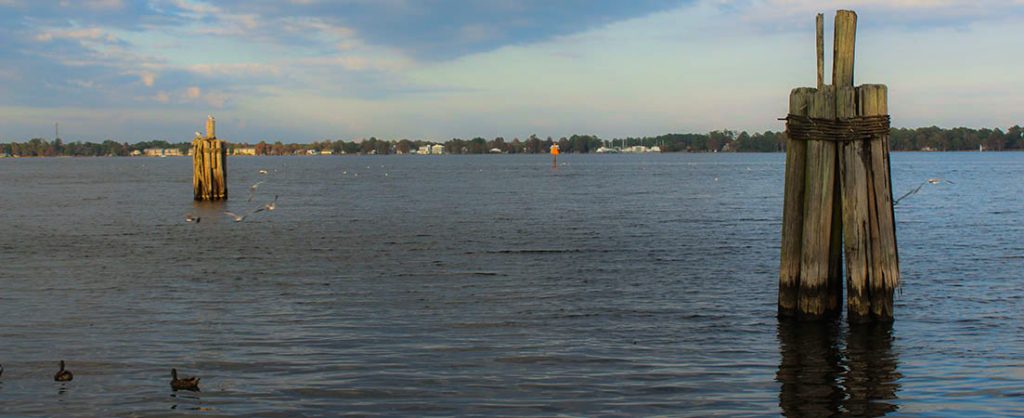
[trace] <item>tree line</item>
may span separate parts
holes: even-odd
[[[641,146],[659,148],[660,152],[785,152],[786,133],[769,131],[750,134],[744,131],[718,130],[706,133],[668,134],[651,137],[634,137],[602,139],[594,135],[574,135],[557,139],[550,137],[542,139],[535,135],[507,140],[500,136],[489,140],[481,137],[469,139],[453,138],[444,142],[406,139],[384,140],[373,137],[357,141],[327,140],[303,144],[261,141],[254,145],[243,143],[228,143],[229,153],[235,148],[254,148],[256,155],[290,155],[329,151],[334,154],[414,154],[420,147],[440,144],[448,154],[482,154],[495,152],[515,154],[530,154],[545,153],[556,143],[564,153],[591,153],[602,147],[617,148]],[[1024,128],[1016,125],[1006,130],[985,128],[977,129],[963,127],[948,129],[933,126],[913,129],[893,128],[890,134],[891,149],[898,151],[952,151],[985,149],[994,151],[1011,150],[1024,150]],[[188,142],[171,143],[163,140],[143,141],[132,144],[110,140],[99,142],[63,142],[58,138],[52,141],[36,138],[24,142],[0,143],[0,155],[26,157],[35,156],[126,156],[152,148],[179,149],[184,155],[192,145]]]
[[[191,147],[191,143],[171,143],[162,140],[150,141],[144,141],[133,144],[111,140],[106,140],[99,143],[89,142],[78,142],[64,143],[60,138],[50,141],[39,138],[34,138],[26,142],[21,143],[17,142],[0,143],[0,154],[8,156],[35,157],[74,156],[129,156],[134,151],[142,151],[149,148],[175,148],[181,150],[184,154]]]

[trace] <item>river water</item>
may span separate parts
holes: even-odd
[[[228,159],[231,200],[221,205],[192,203],[190,158],[0,159],[0,364],[0,415],[31,416],[307,415],[700,416],[1024,415],[1024,153],[895,153],[891,159],[897,196],[936,176],[954,183],[928,184],[895,207],[903,283],[891,328],[781,323],[775,318],[784,154],[562,155],[554,169],[548,156],[241,157]],[[201,377],[201,393],[170,391],[169,368]],[[233,223],[222,211],[242,214],[274,198],[278,207]],[[52,377],[61,358],[76,375],[72,382],[56,383]],[[200,223],[184,222],[188,213],[201,217]],[[247,186],[262,181],[250,200]]]

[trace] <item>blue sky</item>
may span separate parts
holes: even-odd
[[[720,129],[780,130],[790,88],[814,84],[814,14],[826,12],[826,33],[836,8],[852,8],[859,13],[856,83],[888,83],[890,108],[896,126],[1001,127],[1024,123],[1024,78],[1019,75],[1024,59],[1024,0],[863,0],[859,1],[805,0],[478,0],[223,0],[0,0],[0,142],[52,136],[53,123],[60,121],[65,141],[114,139],[131,142],[148,139],[188,140],[209,113],[217,116],[219,136],[235,141],[281,140],[289,142],[370,137],[428,139],[547,136],[593,133],[605,138]]]

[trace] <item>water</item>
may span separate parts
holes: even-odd
[[[683,415],[857,415],[978,416],[1024,414],[1024,162],[1023,153],[893,154],[893,185],[898,195],[935,176],[955,183],[927,186],[895,207],[904,282],[892,328],[781,324],[775,317],[784,155],[780,154],[563,155],[556,170],[547,156],[346,157],[231,158],[229,203],[194,205],[188,158],[0,159],[0,362],[7,368],[0,380],[0,414],[21,416],[316,415]],[[201,376],[202,393],[170,392],[169,368]],[[272,199],[279,194],[278,208],[234,223],[220,212],[244,212]],[[52,382],[60,358],[76,373],[73,383]],[[251,203],[246,186],[265,179]],[[203,217],[199,224],[183,222],[186,212]]]

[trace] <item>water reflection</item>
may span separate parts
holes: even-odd
[[[893,337],[891,324],[856,325],[846,328],[835,322],[828,321],[821,323],[780,321],[778,331],[781,359],[776,378],[781,384],[779,399],[781,410],[788,417],[850,416],[883,416],[898,409],[894,402],[899,386],[900,375],[897,369],[898,361],[892,350]]]
[[[223,212],[227,209],[226,200],[221,200],[219,201],[193,201],[193,210],[191,213],[195,216],[210,219],[219,218],[223,217]]]
[[[844,395],[839,379],[842,373],[839,340],[839,327],[832,321],[814,322],[780,321],[778,331],[780,343],[781,360],[776,379],[781,383],[780,406],[787,417],[817,417],[834,415],[840,408]]]
[[[891,323],[886,324],[870,324],[852,325],[848,331],[845,358],[847,362],[845,381],[848,397],[844,404],[845,408],[849,415],[858,416],[882,416],[897,410],[898,406],[894,402],[899,386],[898,380],[902,377],[898,370],[898,361],[892,349],[893,336]]]
[[[179,392],[175,390],[169,395],[173,399],[170,408],[171,410],[175,410],[179,409],[179,404],[181,409],[197,411],[206,409],[199,405],[202,399],[198,395],[193,393]]]

